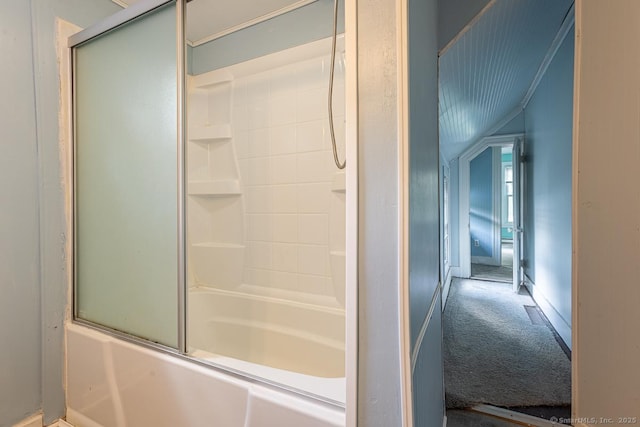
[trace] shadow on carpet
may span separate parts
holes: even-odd
[[[571,400],[571,364],[546,324],[533,324],[524,307],[536,304],[527,293],[517,294],[512,291],[510,284],[458,279],[453,280],[444,315],[444,355],[446,402],[447,408],[467,408],[479,404],[487,404],[504,407],[533,406],[560,406],[569,405]]]

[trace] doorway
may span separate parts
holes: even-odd
[[[460,230],[459,237],[461,277],[512,283],[514,291],[521,285],[520,264],[520,256],[513,254],[520,252],[522,215],[523,210],[520,208],[522,188],[522,178],[518,160],[514,161],[514,157],[520,158],[522,134],[485,138],[460,156]]]
[[[564,247],[570,247],[570,218],[571,180],[571,152],[573,52],[571,3],[498,0],[484,10],[440,53],[440,148],[451,170],[459,168],[458,205],[451,220],[459,233],[453,241],[458,247],[452,249],[453,279],[443,317],[444,333],[445,383],[448,408],[477,408],[478,403],[508,408],[554,406],[554,417],[569,416],[571,397],[571,355],[561,343],[570,343],[570,294],[568,290],[571,274],[571,255]],[[540,399],[528,399],[538,393],[532,388],[542,384],[562,385],[562,390],[540,390]],[[501,396],[486,397],[496,390],[513,390]],[[532,367],[541,360],[555,360],[552,365]],[[485,376],[474,381],[471,377],[481,370]],[[518,391],[525,391],[518,402],[512,399]],[[470,354],[467,369],[458,370]],[[539,344],[531,345],[532,336],[540,338]],[[552,394],[559,399],[545,401]],[[549,377],[561,373],[561,377]]]

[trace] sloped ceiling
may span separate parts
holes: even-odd
[[[441,150],[447,160],[455,158],[518,108],[527,92],[573,1],[569,0],[496,0],[471,27],[440,55],[439,118]]]
[[[311,3],[318,0],[234,0],[230,1],[216,0],[192,0],[187,5],[187,21],[186,36],[191,45],[197,45],[207,41],[213,36],[220,36],[236,28],[262,20],[294,8]],[[112,0],[125,7],[142,0]]]
[[[441,50],[454,39],[454,37],[480,13],[490,2],[490,0],[438,0],[438,50]]]

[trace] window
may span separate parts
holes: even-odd
[[[506,200],[505,207],[503,207],[503,222],[512,225],[514,221],[513,204],[513,169],[511,165],[509,165],[504,167],[503,180],[503,193]]]
[[[450,258],[449,216],[449,180],[447,175],[444,175],[443,184],[443,212],[444,222],[443,227],[444,231],[443,248],[443,257],[445,272],[449,264]]]

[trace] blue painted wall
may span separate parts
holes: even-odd
[[[439,176],[438,107],[437,0],[408,0],[409,123],[409,149],[410,153],[409,188],[409,292],[411,351],[419,356],[415,361],[412,379],[415,425],[432,426],[442,425],[444,415],[443,394],[443,372],[440,317],[441,311],[439,280],[440,269],[439,244]],[[417,341],[422,329],[427,331],[424,340]],[[427,317],[431,307],[434,313],[432,317]]]
[[[332,34],[334,0],[319,0],[308,5],[290,12],[193,48],[191,63],[191,72],[196,75],[258,57],[328,37]],[[342,0],[339,9],[338,33],[344,32],[344,8]]]
[[[527,187],[525,191],[525,246],[524,257],[527,264],[525,272],[560,314],[567,324],[571,325],[571,302],[572,208],[572,140],[573,106],[574,44],[574,33],[572,29],[560,47],[525,111],[526,138],[525,151],[527,161],[525,165]]]
[[[2,343],[0,354],[0,426],[10,426],[41,408],[41,341],[39,263],[38,164],[35,123],[35,114],[30,3],[26,1],[10,2],[0,2],[0,53],[3,63],[0,69],[0,91],[3,95],[0,106],[0,198],[2,205],[0,212],[0,323],[0,339]]]
[[[430,320],[423,339],[422,350],[417,356],[414,373],[413,395],[414,415],[414,426],[441,426],[444,413],[443,407],[444,393],[444,384],[442,380],[443,372],[443,361],[437,357],[442,351],[442,315],[440,295],[437,295],[436,307]]]
[[[438,0],[438,46],[439,50],[443,48],[489,3],[489,0]]]
[[[493,257],[493,207],[492,184],[492,171],[493,149],[488,148],[470,162],[470,225],[471,247],[471,256],[484,257]],[[474,245],[476,240],[479,242],[479,246]]]
[[[118,6],[109,0],[33,0],[0,3],[0,54],[4,60],[0,73],[0,141],[0,199],[4,201],[0,213],[0,295],[0,340],[4,348],[0,353],[0,427],[10,426],[29,415],[43,410],[46,425],[65,414],[65,400],[63,382],[64,355],[63,350],[64,327],[63,323],[67,299],[67,280],[66,261],[63,256],[66,240],[65,199],[60,186],[60,156],[58,136],[59,81],[55,34],[57,17],[85,27],[119,10]]]
[[[499,135],[520,134],[525,132],[525,128],[524,111],[522,111],[501,128],[492,135]]]

